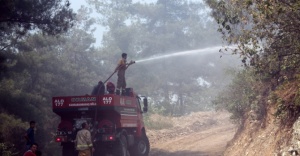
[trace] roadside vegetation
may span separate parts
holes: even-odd
[[[1,124],[0,125],[0,151],[1,155],[6,156],[14,155],[18,154],[19,150],[20,149],[24,148],[25,140],[24,140],[21,138],[25,131],[28,124],[23,122],[22,120],[18,119],[11,115],[9,115],[5,113],[0,113]]]
[[[240,56],[244,65],[244,69],[236,73],[233,81],[214,101],[217,108],[223,108],[232,113],[232,118],[242,125],[244,120],[247,118],[250,112],[255,115],[257,121],[263,122],[266,115],[266,110],[273,107],[276,111],[274,117],[281,120],[283,126],[291,126],[300,114],[299,110],[300,104],[300,76],[300,57],[299,28],[300,16],[299,11],[300,5],[299,1],[266,1],[244,0],[240,1],[236,0],[225,1],[213,0],[206,0],[206,2],[212,9],[212,15],[219,24],[219,31],[221,32],[226,43],[236,45],[237,47],[234,53]]]

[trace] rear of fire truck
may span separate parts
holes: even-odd
[[[104,155],[108,154],[116,156],[125,156],[130,154],[130,156],[144,156],[148,155],[150,148],[149,142],[144,125],[143,118],[143,113],[147,112],[147,98],[143,97],[143,98],[137,96],[132,89],[127,89],[130,91],[125,96],[121,96],[112,94],[107,94],[99,96],[79,96],[57,97],[53,97],[52,101],[53,111],[54,112],[61,117],[61,121],[58,126],[55,138],[56,142],[61,143],[63,156],[73,156],[77,155],[77,151],[75,149],[75,140],[77,132],[82,128],[81,124],[85,122],[89,124],[93,140],[93,145],[95,149],[94,156]]]

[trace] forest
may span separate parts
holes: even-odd
[[[200,111],[225,109],[231,113],[233,121],[238,124],[242,124],[246,113],[250,111],[254,112],[259,120],[263,120],[269,102],[274,104],[277,111],[275,115],[284,120],[288,119],[292,122],[299,117],[300,95],[299,84],[300,46],[299,41],[300,3],[295,1],[215,0],[198,1],[180,0],[159,0],[149,3],[127,0],[85,0],[89,5],[76,10],[71,8],[72,1],[53,0],[29,1],[15,0],[0,0],[0,117],[0,151],[3,156],[20,155],[25,144],[24,134],[29,125],[29,121],[34,119],[37,123],[36,138],[43,155],[60,155],[57,144],[52,141],[59,119],[52,111],[51,102],[53,96],[65,96],[90,94],[94,85],[108,78],[114,71],[117,62],[123,52],[128,53],[128,59],[137,61],[126,72],[126,79],[128,86],[133,88],[137,93],[149,97],[149,114],[159,114],[167,116],[183,116],[196,111]],[[221,47],[215,52],[201,55],[195,54],[183,55],[171,57],[175,53],[212,48]],[[100,45],[96,45],[95,25],[100,25],[105,28]],[[171,56],[160,59],[147,61],[140,61],[155,56]],[[109,80],[116,83],[116,75]],[[91,15],[96,12],[97,17]]]

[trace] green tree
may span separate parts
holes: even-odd
[[[74,14],[70,8],[70,3],[66,0],[64,5],[61,0],[44,0],[40,1],[28,0],[30,1],[16,0],[12,1],[8,0],[1,0],[0,13],[1,14],[0,19],[0,29],[1,39],[8,37],[12,35],[18,35],[22,36],[26,34],[29,30],[34,30],[37,28],[48,34],[56,34],[67,31],[72,25],[73,21]]]
[[[250,0],[244,0],[240,1],[234,0],[227,1],[221,0],[206,0],[212,9],[212,14],[213,16],[219,24],[219,30],[228,44],[234,44],[238,46],[233,54],[239,54],[247,70],[254,74],[252,78],[254,79],[256,84],[263,83],[260,85],[254,85],[257,92],[261,92],[265,96],[270,95],[277,111],[276,116],[282,116],[295,120],[299,115],[299,101],[296,99],[300,92],[293,88],[294,86],[288,84],[299,84],[299,67],[300,63],[299,42],[299,26],[300,18],[299,9],[300,5],[299,1],[274,1],[268,0],[264,1]],[[293,97],[291,98],[285,98],[276,92],[282,92],[283,88],[287,88],[292,90],[287,97]],[[255,101],[259,101],[258,103],[266,102],[257,97]],[[273,94],[278,96],[274,98]],[[265,108],[267,107],[265,103]]]
[[[8,0],[1,0],[0,3],[0,43],[0,79],[4,76],[4,72],[8,70],[11,65],[11,60],[14,60],[15,46],[19,41],[22,41],[24,36],[29,32],[34,32],[40,30],[44,33],[53,35],[65,32],[73,25],[74,19],[73,19],[75,14],[73,12],[69,7],[70,3],[66,0],[64,5],[61,0],[46,0],[38,1],[30,0],[26,1],[20,0],[16,0],[12,1]]]
[[[237,44],[239,49],[235,52],[240,54],[245,65],[248,66],[253,66],[256,71],[261,75],[261,77],[267,81],[274,79],[274,86],[278,82],[295,78],[295,73],[299,72],[300,55],[299,52],[299,30],[298,26],[299,20],[299,1],[262,1],[250,0],[238,1],[234,0],[228,1],[224,1],[206,0],[213,10],[212,14],[220,25],[219,31],[223,33],[223,38],[230,44]]]
[[[238,71],[233,70],[232,73],[235,76],[231,83],[221,92],[220,92],[218,98],[217,96],[213,102],[215,105],[217,110],[222,109],[224,109],[231,113],[231,119],[232,119],[237,123],[242,123],[240,122],[247,118],[247,113],[251,110],[260,111],[258,110],[262,111],[262,108],[253,108],[258,106],[260,105],[254,105],[256,100],[259,94],[259,89],[258,91],[256,87],[257,83],[255,79],[256,78],[250,75],[253,75],[253,71],[248,70],[244,70]]]
[[[52,147],[50,143],[52,139],[50,134],[56,130],[55,124],[58,119],[52,112],[50,104],[53,96],[74,95],[81,95],[90,93],[94,82],[99,72],[97,68],[102,64],[96,60],[100,60],[95,48],[91,45],[96,41],[92,36],[93,30],[91,26],[94,20],[87,17],[88,15],[87,9],[82,8],[81,15],[76,18],[77,23],[66,34],[59,36],[49,36],[45,35],[41,32],[37,32],[33,34],[28,34],[24,40],[19,42],[12,48],[16,53],[8,53],[6,61],[8,65],[7,70],[0,81],[0,111],[9,114],[13,114],[17,117],[25,121],[36,120],[38,127],[36,134],[37,141],[44,152],[50,155],[57,155],[56,150],[49,149]],[[6,141],[14,144],[14,140],[4,139]]]
[[[8,115],[4,113],[0,113],[0,119],[1,117],[0,126],[0,154],[4,156],[21,155],[24,153],[19,153],[21,148],[22,149],[23,149],[25,144],[25,139],[23,140],[22,136],[24,136],[26,127],[27,129],[28,124],[25,123],[15,117],[11,115]],[[20,137],[15,137],[18,136]]]

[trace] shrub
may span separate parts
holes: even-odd
[[[252,107],[253,108],[256,108],[254,101],[256,101],[258,94],[255,90],[255,81],[252,72],[248,70],[244,70],[235,73],[235,77],[232,81],[230,85],[228,85],[226,89],[220,92],[216,98],[212,101],[215,106],[217,110],[222,109],[224,109],[228,111],[232,114],[231,117],[235,122],[238,122],[242,120],[240,119],[244,119],[246,112],[250,111]]]
[[[25,146],[25,140],[23,137],[25,133],[27,125],[29,124],[23,122],[19,119],[18,119],[11,115],[9,115],[5,113],[0,113],[0,119],[1,117],[0,124],[0,150],[2,155],[5,156],[16,155],[21,152],[22,148],[23,150]]]

